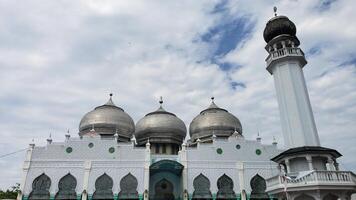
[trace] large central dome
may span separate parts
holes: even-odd
[[[149,138],[150,143],[167,143],[181,145],[186,135],[186,127],[183,121],[176,116],[175,114],[168,112],[162,108],[162,104],[158,110],[147,114],[147,115],[137,122],[136,127],[135,135],[138,145],[141,145],[146,143]],[[160,101],[161,105],[164,101]]]
[[[94,128],[96,133],[100,134],[102,136],[113,136],[116,132],[118,135],[120,140],[125,141],[129,141],[132,136],[134,132],[134,123],[131,117],[121,108],[115,105],[112,100],[112,94],[110,94],[110,100],[105,104],[97,107],[93,110],[86,114],[85,114],[80,123],[79,128],[79,135],[83,135],[87,134],[90,130]]]
[[[233,115],[226,110],[219,107],[213,102],[214,98],[212,98],[212,102],[210,106],[206,109],[202,111],[199,115],[194,118],[190,125],[190,131],[191,141],[193,142],[197,139],[205,140],[211,138],[213,134],[218,137],[230,137],[235,130],[241,134],[242,134],[242,127],[240,122],[238,118]]]

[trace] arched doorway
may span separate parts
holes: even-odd
[[[184,166],[177,162],[172,160],[168,160],[164,159],[154,163],[150,167],[150,175],[149,196],[150,200],[167,200],[182,199],[183,192],[182,189],[182,185],[181,174]]]
[[[268,200],[270,199],[268,195],[265,190],[266,190],[266,182],[264,178],[258,174],[257,174],[251,179],[250,184],[252,191],[251,190],[251,195],[250,199],[253,200]]]
[[[173,184],[169,181],[167,179],[163,178],[163,179],[156,183],[155,186],[155,194],[154,199],[157,200],[174,200],[175,198],[173,193],[174,187],[173,189]]]
[[[105,173],[99,177],[95,182],[95,191],[92,198],[94,200],[113,200],[114,198],[112,190],[113,185],[113,181],[112,178]]]
[[[74,176],[72,176],[69,172],[68,174],[61,178],[58,185],[58,189],[59,189],[55,197],[56,200],[76,200],[77,198],[75,188],[76,190],[77,182]]]
[[[205,200],[212,199],[212,194],[210,190],[210,182],[208,178],[201,173],[194,179],[193,184],[194,189],[193,196],[193,200]]]
[[[233,186],[233,181],[230,177],[225,174],[224,174],[218,179],[217,184],[218,189],[217,196],[217,200],[236,200],[236,195],[233,189],[234,185]]]
[[[49,200],[50,198],[50,196],[49,189],[51,185],[51,181],[49,177],[45,174],[43,173],[35,179],[34,180],[32,184],[32,191],[29,196],[29,200]]]
[[[135,176],[134,176],[130,173],[129,173],[121,179],[120,183],[120,187],[121,191],[119,192],[118,196],[120,200],[131,199],[131,200],[136,199],[140,198],[139,197],[137,190],[138,182]]]

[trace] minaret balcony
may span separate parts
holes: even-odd
[[[298,59],[302,62],[302,66],[303,66],[307,63],[304,56],[304,52],[298,47],[286,47],[278,49],[269,51],[269,54],[265,61],[266,61],[267,65],[267,70],[272,74],[271,68],[270,70],[269,68],[273,65],[271,65],[273,62],[277,60],[281,61],[289,59],[293,57]]]
[[[287,174],[287,176],[282,176],[280,175],[272,177],[266,180],[267,186],[267,191],[274,193],[284,191],[300,191],[303,187],[305,190],[309,190],[314,187],[319,188],[323,187],[327,188],[331,186],[336,187],[353,189],[354,191],[356,188],[356,176],[353,172],[347,171],[324,171],[315,170],[308,172],[301,172],[297,174]]]

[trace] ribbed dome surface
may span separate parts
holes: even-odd
[[[219,137],[228,137],[232,135],[235,130],[242,134],[242,127],[240,122],[238,118],[231,114],[226,110],[218,107],[213,101],[210,106],[206,109],[201,112],[198,116],[196,116],[190,124],[190,128],[189,133],[190,131],[191,140],[194,141],[199,138],[210,138],[213,134]]]
[[[268,21],[264,30],[264,34],[263,35],[264,39],[267,43],[273,39],[274,38],[280,35],[285,35],[296,36],[296,27],[294,23],[285,16],[276,16]]]
[[[141,145],[146,143],[149,138],[150,143],[165,143],[182,144],[183,141],[186,135],[186,127],[183,121],[174,114],[166,111],[161,107],[157,110],[148,114],[137,122],[136,127],[135,135],[138,145]]]
[[[110,97],[109,101],[105,104],[101,106],[96,107],[94,110],[89,112],[90,113],[85,114],[80,123],[79,128],[79,134],[82,135],[87,134],[93,127],[97,133],[101,135],[114,135],[117,131],[119,138],[129,140],[134,132],[134,123],[131,117],[126,113],[125,113],[123,109],[119,107],[114,104],[111,97]]]

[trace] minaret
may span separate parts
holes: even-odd
[[[302,68],[307,64],[303,51],[299,47],[300,43],[296,35],[296,25],[285,16],[277,16],[275,7],[275,16],[267,22],[264,32],[264,39],[267,44],[265,48],[269,54],[266,60],[267,66],[267,70],[274,78],[274,80],[279,107],[283,134],[286,148],[290,148],[304,146],[320,146],[319,139],[315,123]]]

